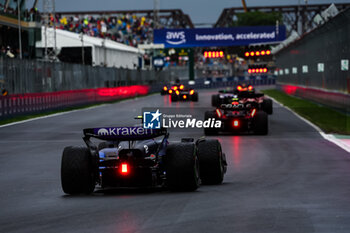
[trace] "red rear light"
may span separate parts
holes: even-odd
[[[263,71],[265,73],[267,73],[267,68],[264,68]]]
[[[216,113],[219,118],[221,118],[222,114],[222,113],[220,109],[216,109]]]
[[[267,53],[265,51],[261,51],[261,55],[265,55]]]
[[[234,128],[235,127],[239,127],[239,121],[238,120],[234,120],[233,123]]]
[[[165,85],[163,88],[164,91],[167,91],[168,89]]]
[[[250,91],[254,89],[253,88],[250,84],[248,87],[249,92]]]
[[[251,69],[248,69],[248,73],[251,73],[252,72]]]
[[[183,99],[187,99],[187,96],[185,95],[183,95]]]
[[[258,51],[256,51],[256,56],[259,56],[260,54],[260,52]]]
[[[237,90],[240,91],[242,90],[242,87],[241,86],[237,86]]]
[[[176,90],[178,89],[178,86],[174,86],[173,89]]]
[[[176,90],[176,95],[179,95],[180,94],[178,90]]]
[[[266,52],[266,55],[270,55],[271,53],[270,49],[269,51],[268,49]]]
[[[238,105],[240,103],[238,102],[232,102],[232,105]]]
[[[184,85],[180,85],[179,89],[180,87],[180,90],[182,90],[184,89]]]
[[[172,94],[173,92],[173,90],[169,90],[169,94]]]
[[[254,52],[252,52],[254,51],[250,52],[250,56],[254,56]]]
[[[250,55],[249,52],[246,52],[245,55],[247,57]]]
[[[121,173],[125,175],[128,174],[129,170],[128,168],[128,164],[126,163],[122,163],[121,166]]]
[[[193,95],[194,94],[194,90],[191,90],[190,93],[190,95]]]

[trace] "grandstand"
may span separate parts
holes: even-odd
[[[22,54],[24,58],[35,58],[35,42],[40,39],[40,32],[41,28],[40,21],[40,14],[36,8],[26,9],[26,0],[19,0],[19,12],[17,6],[17,1],[11,0],[0,0],[0,40],[1,56],[8,56],[5,54],[11,54],[10,58],[11,57],[20,57],[19,47],[18,30],[19,26],[18,19],[20,19],[21,34],[22,44]],[[20,14],[18,17],[18,11]]]
[[[52,17],[51,20],[55,20],[57,28],[77,33],[82,33],[93,37],[106,38],[135,47],[140,44],[148,44],[152,42],[153,38],[154,19],[153,10],[137,10],[133,11],[97,11],[75,12],[57,12],[56,17]],[[171,10],[160,10],[158,17],[159,18],[158,27],[179,28],[193,28],[193,24],[189,16],[184,14],[182,10],[176,9]]]

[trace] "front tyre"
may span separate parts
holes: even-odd
[[[93,192],[95,187],[95,178],[93,162],[91,154],[89,149],[84,147],[66,147],[63,152],[61,164],[61,182],[62,188],[65,193],[73,195],[76,194],[83,194],[81,193],[89,194]]]

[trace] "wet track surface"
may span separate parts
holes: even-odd
[[[83,145],[82,137],[82,128],[104,126],[129,126],[135,124],[134,116],[140,114],[141,107],[186,107],[195,112],[197,107],[209,107],[212,91],[201,91],[198,103],[178,103],[171,105],[167,97],[154,95],[136,100],[129,100],[119,103],[29,122],[0,129],[0,232],[168,232],[277,232],[318,232],[350,232],[350,155],[333,144],[325,140],[311,127],[285,109],[275,104],[274,114],[269,117],[270,131],[268,136],[218,136],[228,160],[228,171],[222,185],[202,186],[196,192],[184,193],[172,193],[167,191],[119,190],[104,192],[96,192],[90,196],[67,196],[62,192],[60,182],[60,161],[63,148],[69,145]],[[176,140],[182,137],[201,137],[203,132],[194,130],[183,135],[177,132],[172,134],[170,139]]]

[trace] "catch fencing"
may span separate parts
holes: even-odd
[[[174,79],[170,72],[164,71],[160,72],[144,70],[134,70],[99,67],[86,66],[78,64],[56,63],[51,63],[32,60],[27,60],[9,59],[1,58],[0,63],[0,88],[4,88],[8,90],[9,94],[39,93],[48,92],[54,92],[72,90],[115,87],[135,85],[151,85],[157,83],[169,81]]]
[[[300,39],[296,41],[276,54],[276,64],[278,68],[277,73],[277,83],[283,85],[294,85],[302,87],[320,88],[325,90],[336,91],[342,93],[350,93],[350,73],[349,69],[350,51],[350,9],[340,13],[337,16],[305,35]]]
[[[0,58],[0,90],[7,90],[8,96],[0,96],[0,119],[8,118],[21,115],[41,113],[54,110],[61,110],[66,108],[117,100],[144,95],[155,91],[159,91],[160,85],[173,79],[170,73],[165,71],[161,72],[142,70],[133,70],[86,66],[78,64],[56,63],[51,63],[33,60],[25,60]]]

